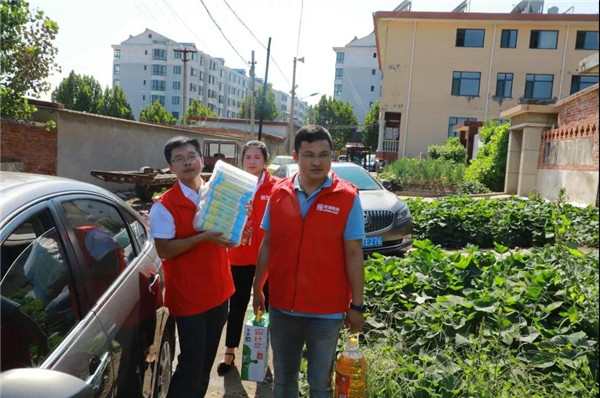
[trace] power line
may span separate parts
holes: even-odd
[[[297,45],[296,53],[296,57],[298,56],[300,40],[302,23],[303,14],[304,0],[302,0],[301,5],[300,17],[298,30]]]
[[[265,45],[259,40],[253,32],[244,22],[232,8],[229,3],[225,0],[224,1],[225,5],[226,4],[229,9],[245,28],[249,31],[252,36],[265,50],[267,49]],[[277,63],[273,56],[271,55],[270,54],[270,59],[271,59],[282,76],[286,81],[289,85],[290,84],[289,80]]]
[[[192,34],[203,48],[207,48],[206,44],[199,38],[196,34],[178,14],[171,6],[167,1],[168,0],[162,0],[165,4],[173,14]]]
[[[222,35],[227,42],[238,56],[243,60],[244,64],[248,64],[248,61],[244,59],[244,58],[233,45],[229,39],[227,37],[219,25],[213,17],[211,13],[207,7],[204,1],[205,0],[200,0],[200,1],[204,7],[208,15],[213,22],[219,30]]]

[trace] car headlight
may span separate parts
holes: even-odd
[[[409,208],[406,204],[406,203],[402,202],[400,207],[396,212],[396,224],[399,224],[410,218],[410,212]]]

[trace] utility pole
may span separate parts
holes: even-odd
[[[262,107],[259,107],[259,121],[258,140],[261,141],[262,134],[262,130],[264,114],[266,109],[266,100],[267,84],[269,64],[270,52],[271,41],[271,37],[269,37],[267,49],[267,54],[266,67],[264,83],[261,103]]]
[[[254,50],[252,50],[251,55],[251,59],[250,78],[251,76],[250,85],[250,140],[255,140],[255,98],[256,94],[255,87],[255,67],[254,54]]]
[[[183,63],[183,115],[182,117],[183,125],[186,125],[187,119],[186,113],[187,105],[187,62],[191,60],[186,55],[193,53],[197,53],[197,50],[193,50],[185,48],[181,50],[176,49],[174,52],[181,53],[181,59]]]
[[[291,97],[288,127],[287,135],[288,145],[288,151],[291,156],[294,149],[294,123],[293,119],[294,113],[295,91],[296,87],[295,81],[296,75],[296,61],[304,62],[304,57],[298,58],[294,57],[293,64],[293,77],[292,82]]]

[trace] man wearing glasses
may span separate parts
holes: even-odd
[[[253,290],[254,312],[264,310],[263,284],[269,275],[270,327],[274,366],[274,398],[298,397],[298,379],[303,347],[307,346],[308,376],[311,398],[331,397],[331,380],[338,336],[342,320],[352,333],[360,331],[364,322],[364,273],[362,243],[364,235],[364,220],[357,187],[331,173],[332,140],[329,132],[321,126],[309,125],[300,129],[295,136],[293,158],[298,164],[299,173],[275,184],[261,226],[266,232],[261,246]]]
[[[178,358],[178,364],[172,379],[167,398],[189,397],[198,398],[204,397],[210,380],[210,371],[213,365],[223,327],[227,318],[228,300],[233,293],[234,287],[226,250],[234,245],[222,237],[222,232],[210,231],[197,232],[193,227],[193,220],[199,199],[199,192],[203,183],[200,172],[204,166],[199,143],[196,138],[174,137],[165,144],[164,153],[170,169],[178,181],[154,203],[149,214],[151,229],[158,255],[162,259],[166,290],[165,303],[176,320],[181,354]]]

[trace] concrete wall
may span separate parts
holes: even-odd
[[[569,95],[571,86],[571,76],[577,75],[578,61],[596,51],[590,50],[575,50],[575,41],[578,30],[598,30],[597,16],[563,15],[558,17],[499,14],[400,13],[389,18],[376,19],[376,30],[378,38],[378,53],[383,74],[382,112],[401,112],[399,155],[418,156],[420,152],[425,153],[428,145],[444,143],[448,136],[449,117],[472,117],[479,121],[500,118],[500,113],[519,104],[524,96],[526,74],[550,74],[554,76],[551,102],[555,102]],[[480,72],[479,95],[472,97],[451,95],[453,71]],[[485,29],[484,48],[455,47],[456,33],[458,28],[475,29]],[[557,49],[529,49],[531,30],[558,30]],[[511,98],[495,98],[498,73],[513,73],[512,94]],[[499,48],[502,29],[518,29],[517,48]],[[406,149],[402,148],[406,133]]]
[[[36,117],[39,121],[56,120],[57,127],[56,175],[92,183],[114,191],[124,190],[133,187],[127,184],[108,183],[90,175],[91,170],[139,170],[143,165],[155,168],[169,167],[163,155],[163,148],[166,141],[175,136],[182,135],[198,138],[202,145],[205,139],[231,139],[237,141],[239,148],[248,140],[248,134],[241,131],[234,132],[225,129],[191,128],[172,127],[132,121],[65,110],[46,108],[39,106]],[[267,136],[263,139],[273,154],[278,154],[284,140]]]

